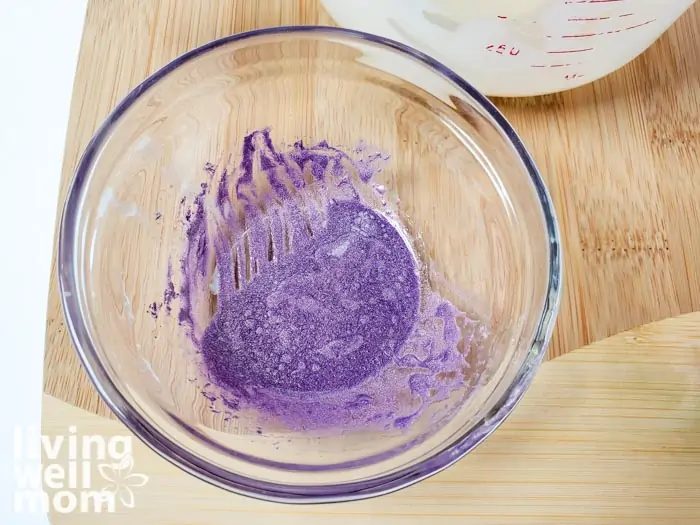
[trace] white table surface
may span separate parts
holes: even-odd
[[[47,300],[55,216],[71,94],[87,0],[2,0],[0,4],[0,166],[2,170],[2,204],[0,208],[0,277],[0,327],[4,342],[3,355],[8,358],[0,385],[0,406],[2,410],[0,421],[0,523],[16,525],[49,523],[43,514],[15,514],[13,500],[17,485],[14,434],[16,428],[41,427],[42,378]]]

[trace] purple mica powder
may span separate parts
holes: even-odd
[[[429,406],[450,400],[450,394],[463,387],[467,353],[484,338],[483,330],[475,330],[476,323],[439,296],[421,286],[416,256],[395,225],[381,212],[363,202],[356,185],[367,185],[388,159],[377,152],[354,159],[323,141],[311,148],[298,141],[287,153],[276,150],[268,129],[249,134],[243,141],[241,165],[234,171],[223,170],[217,183],[217,168],[210,163],[204,168],[210,178],[185,212],[186,241],[181,263],[182,285],[176,294],[170,268],[164,303],[169,314],[172,300],[180,299],[179,320],[197,347],[208,389],[201,391],[212,403],[218,399],[231,410],[254,408],[261,416],[298,430],[377,426],[407,428]],[[212,289],[216,297],[216,312],[206,316]],[[380,201],[386,206],[384,187],[372,184]]]
[[[233,289],[233,279],[221,279],[219,304],[217,312],[201,339],[202,356],[216,384],[231,390],[268,389],[299,392],[319,392],[350,388],[362,382],[388,363],[406,340],[415,323],[419,302],[419,284],[413,257],[402,238],[386,219],[357,201],[329,202],[326,227],[312,237],[302,229],[301,238],[294,239],[294,250],[275,261],[265,261],[254,279],[238,291]],[[233,274],[228,264],[220,263],[218,271]]]

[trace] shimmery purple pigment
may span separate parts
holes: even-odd
[[[450,400],[451,394],[464,386],[467,353],[486,336],[477,323],[421,283],[417,257],[390,217],[366,202],[357,186],[367,186],[386,207],[385,187],[369,182],[389,159],[379,153],[367,153],[366,145],[354,151],[362,157],[353,159],[325,142],[307,148],[301,141],[285,152],[276,150],[268,129],[245,136],[239,168],[220,171],[212,163],[205,166],[209,181],[185,211],[186,241],[181,262],[182,284],[176,294],[170,266],[163,303],[169,314],[172,300],[179,298],[179,320],[198,350],[208,388],[202,388],[202,394],[213,403],[219,398],[230,410],[254,409],[266,420],[275,421],[293,429],[356,428],[370,426],[406,428],[429,406]],[[210,313],[213,295],[216,299],[215,313]]]
[[[387,364],[406,340],[416,321],[419,301],[419,284],[412,255],[402,238],[387,220],[357,201],[338,201],[328,204],[326,226],[312,237],[302,228],[293,239],[294,250],[271,263],[265,253],[253,259],[260,263],[259,273],[236,293],[232,281],[221,278],[218,311],[202,337],[201,350],[209,371],[218,384],[233,391],[247,391],[254,388],[299,392],[319,392],[350,388],[362,382]],[[228,259],[220,257],[219,272],[234,275]]]
[[[160,309],[161,305],[155,302],[152,303],[147,306],[147,311],[155,320],[156,318],[157,320]]]
[[[167,281],[166,287],[164,291],[163,298],[163,304],[165,308],[168,315],[170,315],[172,311],[172,302],[179,297],[179,294],[175,291],[175,287],[173,281],[172,270],[172,266],[171,262],[168,262],[167,271],[166,277]]]

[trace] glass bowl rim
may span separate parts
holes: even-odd
[[[313,25],[309,26],[286,26],[253,30],[216,39],[179,56],[155,72],[130,92],[105,119],[88,144],[80,160],[67,193],[59,229],[58,252],[58,272],[62,304],[70,336],[82,364],[100,396],[123,424],[153,451],[177,467],[209,483],[232,492],[262,500],[286,503],[325,503],[357,500],[388,494],[416,483],[449,467],[475,448],[501,424],[523,396],[543,358],[555,324],[561,298],[562,268],[559,227],[549,193],[534,162],[514,129],[496,107],[470,84],[438,61],[421,52],[399,42],[364,32],[337,27]],[[549,251],[548,288],[536,332],[525,360],[513,381],[488,414],[468,431],[433,455],[415,464],[372,479],[332,485],[293,485],[262,481],[227,471],[199,457],[167,438],[136,409],[117,388],[97,355],[81,312],[77,291],[78,281],[74,265],[77,236],[77,213],[85,183],[97,154],[122,116],[130,106],[154,85],[180,66],[218,47],[262,36],[316,33],[368,42],[386,50],[401,53],[454,83],[489,115],[514,148],[528,173],[541,205],[548,237]]]

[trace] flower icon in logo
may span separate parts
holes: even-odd
[[[98,465],[98,469],[102,477],[110,483],[101,491],[105,499],[118,498],[125,507],[130,508],[134,508],[134,494],[131,488],[144,486],[149,478],[145,475],[136,473],[132,473],[133,465],[133,457],[130,455],[125,455],[119,463],[103,464]]]

